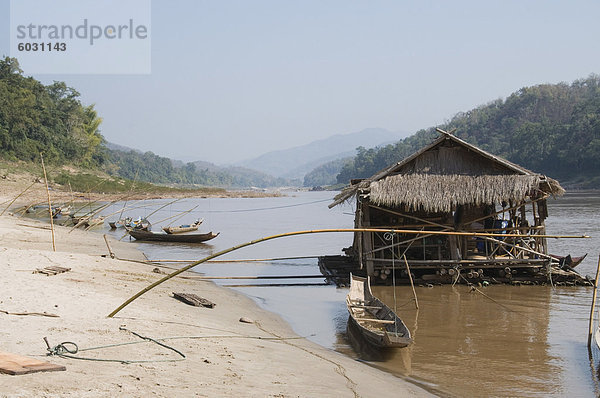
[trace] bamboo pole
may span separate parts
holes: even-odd
[[[129,193],[132,194],[134,189],[135,184],[138,177],[139,171],[139,167],[138,170],[137,169],[136,174],[132,183]],[[128,198],[125,199],[125,200],[119,216],[119,220],[123,219],[122,218],[123,212],[124,211],[127,204]]]
[[[40,202],[34,202],[27,206],[22,210],[19,211],[21,215],[24,215],[30,209],[37,205],[44,203],[46,201],[42,201]]]
[[[167,203],[155,210],[153,212],[143,218],[147,220],[148,218],[149,217],[165,207],[174,203],[184,198],[180,198],[168,203]],[[128,231],[118,240],[120,241],[128,235],[129,235],[129,231]],[[170,216],[169,218],[171,218]]]
[[[419,309],[418,300],[414,286],[414,284],[409,265],[405,254],[403,254],[403,259],[404,259],[408,274],[410,282],[414,297],[415,302],[415,306],[417,310]]]
[[[296,256],[294,257],[281,257],[273,258],[251,259],[242,259],[220,260],[211,260],[206,262],[215,263],[232,263],[255,262],[264,262],[285,260],[307,259],[318,258],[322,256]],[[155,260],[153,259],[149,262],[156,263],[191,263],[197,260],[177,260],[159,259]]]
[[[30,185],[23,191],[12,200],[4,209],[0,215],[1,217],[5,212],[7,210],[9,209],[12,204],[28,190],[37,182],[34,182]]]
[[[45,167],[42,153],[40,153],[41,162],[43,170],[46,189],[47,195],[50,220],[52,239],[52,243],[53,251],[56,251],[54,227],[52,210],[48,183],[46,171]]]
[[[108,180],[108,178],[103,178],[105,179],[102,179],[96,184],[87,190],[84,194],[84,200],[85,198],[85,194],[89,195],[92,191],[94,189],[98,187],[102,184]],[[80,207],[72,213],[75,214],[83,209],[87,206],[91,206],[91,204],[96,202],[99,200],[96,200],[89,202]],[[70,185],[70,180],[69,183]]]
[[[167,203],[162,206],[161,206],[152,212],[148,215],[144,217],[144,218],[148,219],[149,217],[165,207],[166,207],[184,198],[180,198],[168,203]]]
[[[154,224],[158,224],[173,218],[173,220],[168,224],[170,225],[177,220],[185,215],[185,214],[190,213],[194,210],[200,206],[201,205],[198,205],[188,210],[183,211],[178,214],[173,215],[161,220],[158,221]]]
[[[593,334],[594,318],[594,313],[596,302],[598,286],[599,279],[600,273],[600,255],[599,257],[597,269],[594,287],[593,296],[590,313],[589,327],[588,340],[588,349],[591,349],[591,343]]]
[[[108,241],[107,236],[105,233],[103,236],[109,252],[110,257],[113,259],[115,258],[115,255],[113,251],[112,251]]]
[[[353,232],[388,232],[393,234],[398,233],[423,233],[423,232],[442,235],[449,234],[472,236],[490,236],[505,237],[511,235],[493,234],[485,234],[458,232],[428,231],[398,230],[385,230],[373,228],[350,228],[346,229],[326,229],[298,231],[279,234],[266,237],[240,244],[218,252],[190,264],[166,276],[146,287],[127,300],[107,316],[112,318],[125,307],[140,296],[157,286],[170,279],[200,264],[212,259],[248,246],[267,241],[280,238],[300,235],[322,233]],[[579,238],[588,237],[584,236],[562,236],[564,237]]]
[[[253,287],[281,287],[296,286],[294,287],[301,286],[328,286],[328,283],[273,283],[271,284],[267,283],[262,284],[231,284],[221,285],[221,286],[234,288]]]
[[[482,239],[494,242],[498,244],[515,248],[518,250],[522,250],[533,254],[545,257],[549,259],[553,259],[553,257],[547,254],[541,252],[535,251],[531,249],[520,246],[518,246],[511,244],[510,243],[484,236]]]
[[[118,210],[112,213],[110,213],[103,216],[107,218],[112,216],[125,210],[133,210],[148,207],[147,205],[136,205],[132,204],[132,205],[127,207],[122,210]],[[119,217],[119,221],[121,219],[122,215],[120,215]],[[111,202],[111,204],[114,204],[114,202]]]
[[[205,276],[191,276],[185,277],[185,279],[204,280],[221,280],[240,279],[249,280],[272,279],[308,279],[321,278],[325,279],[327,277],[319,273],[319,275],[286,275],[264,276],[211,276],[213,277]]]

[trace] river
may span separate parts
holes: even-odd
[[[346,289],[329,286],[257,287],[234,287],[265,308],[282,316],[299,335],[425,387],[442,396],[599,396],[597,369],[600,365],[600,352],[595,348],[591,362],[586,348],[589,311],[593,289],[589,287],[511,286],[495,285],[480,289],[484,295],[463,285],[451,286],[417,287],[419,310],[415,310],[410,286],[396,286],[396,302],[392,287],[374,287],[374,293],[397,310],[415,338],[412,346],[389,353],[355,351],[347,334]],[[270,235],[297,230],[352,227],[354,217],[352,204],[327,209],[333,196],[332,192],[288,192],[285,197],[231,199],[225,198],[185,199],[168,206],[152,216],[153,221],[199,206],[174,224],[191,223],[197,218],[205,218],[200,232],[221,232],[219,236],[206,244],[194,245],[133,243],[151,259],[196,260],[228,247]],[[550,217],[546,220],[548,234],[591,234],[591,239],[549,239],[550,252],[558,254],[589,255],[577,269],[583,275],[595,276],[600,244],[596,223],[600,212],[600,193],[572,193],[548,202]],[[282,238],[259,244],[228,254],[224,259],[255,259],[342,254],[341,249],[352,244],[352,233],[331,233]],[[195,270],[211,276],[308,275],[319,274],[316,257],[292,260],[254,262],[201,264]],[[168,200],[146,201],[147,208],[129,211],[131,216],[145,215]],[[236,280],[219,280],[221,285],[238,284],[275,283],[273,280]],[[280,283],[323,282],[323,279],[290,279]],[[123,204],[114,204],[105,214],[119,209]],[[119,230],[111,234],[120,238],[124,233]]]

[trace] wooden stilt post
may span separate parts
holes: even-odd
[[[415,306],[417,310],[419,309],[417,296],[416,293],[411,273],[407,259],[405,253],[403,256],[407,270],[413,293],[415,301]]]
[[[596,302],[598,286],[599,279],[600,273],[600,255],[599,258],[594,286],[593,297],[590,313],[589,327],[588,342],[588,349],[591,349],[591,343],[593,334],[593,330],[594,322],[593,323],[594,315],[594,311]]]
[[[53,216],[50,197],[49,193],[49,189],[46,171],[45,167],[42,153],[40,153],[41,161],[42,166],[44,175],[46,189],[47,195],[50,220],[52,239],[52,243],[53,251],[56,251],[55,240],[54,228],[53,221]]]

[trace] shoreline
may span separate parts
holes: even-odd
[[[212,282],[175,278],[145,294],[113,318],[105,317],[123,301],[158,278],[152,266],[105,257],[108,251],[102,235],[56,226],[56,252],[52,252],[49,227],[44,222],[4,215],[0,219],[0,262],[5,277],[0,280],[0,309],[9,313],[30,312],[46,312],[56,314],[58,318],[32,315],[22,316],[0,313],[4,327],[0,328],[4,351],[28,356],[66,366],[67,372],[50,372],[16,376],[0,375],[0,397],[25,396],[102,396],[117,393],[136,396],[152,393],[158,396],[226,396],[230,395],[287,397],[292,396],[432,396],[429,392],[407,381],[320,346],[296,335],[280,317],[261,308],[249,298],[233,290],[218,286]],[[121,327],[151,338],[186,337],[163,342],[187,355],[184,361],[126,364],[45,357],[46,348],[42,338],[47,336],[52,346],[64,341],[73,341],[83,348],[125,342],[137,342],[141,340]],[[80,353],[98,359],[116,358],[131,360],[178,359],[174,352],[150,343],[144,343]],[[172,298],[171,292],[193,293],[217,303],[214,309],[191,307]],[[143,261],[142,253],[135,248],[111,239],[111,248],[117,257]],[[55,265],[71,268],[69,272],[51,276],[31,273],[36,269]],[[254,320],[252,324],[239,322],[242,317]]]
[[[145,192],[141,191],[114,193],[86,192],[70,191],[55,184],[49,184],[51,200],[53,205],[74,201],[82,201],[107,202],[127,200],[171,199],[186,198],[259,198],[284,196],[279,190],[270,191],[266,190],[231,190],[225,189],[212,191],[209,186],[205,190],[200,188],[180,191],[159,192],[158,188],[156,192]],[[26,206],[34,203],[47,204],[47,193],[44,180],[29,174],[10,174],[2,177],[2,193],[0,199],[0,212],[14,199],[26,190],[22,197],[18,198],[16,202]],[[13,204],[11,208],[17,206]]]

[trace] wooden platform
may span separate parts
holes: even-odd
[[[350,282],[350,272],[356,272],[357,265],[356,265],[351,257],[342,255],[334,255],[330,256],[318,257],[318,263],[320,271],[327,279],[327,281],[332,281],[339,287],[349,286]]]
[[[590,286],[592,281],[572,270],[563,270],[552,264],[550,276],[547,271],[550,260],[538,259],[516,259],[499,257],[493,260],[482,259],[450,260],[431,260],[427,261],[409,260],[409,264],[415,285],[455,284],[476,284],[480,283],[497,284],[524,285],[552,284],[572,286],[577,285]],[[318,263],[321,273],[340,287],[348,286],[350,272],[356,275],[365,276],[365,270],[360,268],[353,257],[336,255],[319,257]],[[391,285],[393,279],[390,264],[391,260],[385,260],[377,261],[373,259],[375,266],[375,274],[371,279],[371,285]],[[397,261],[395,271],[395,284],[400,285],[410,285],[404,262]],[[381,278],[382,270],[386,270],[385,278]]]
[[[58,365],[32,358],[11,353],[0,351],[0,373],[3,373],[11,375],[19,375],[38,372],[57,371],[66,371],[66,366]]]

